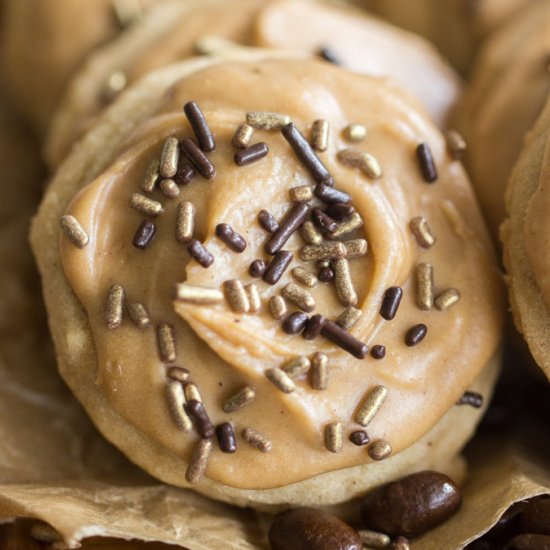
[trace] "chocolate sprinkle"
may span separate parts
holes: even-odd
[[[399,287],[390,287],[385,291],[380,311],[380,315],[387,321],[393,320],[396,315],[398,309],[403,295],[403,290]]]
[[[192,138],[186,138],[181,141],[180,146],[182,151],[200,175],[207,179],[213,179],[216,174],[215,168],[209,159]]]
[[[481,408],[483,404],[483,397],[480,393],[470,391],[466,391],[456,404],[459,405],[465,405],[463,404],[469,405],[475,408]]]
[[[219,445],[222,452],[230,454],[235,453],[237,449],[235,434],[233,426],[231,423],[222,423],[216,427],[216,433]]]
[[[318,274],[318,278],[320,282],[328,283],[334,280],[334,272],[331,267],[324,267],[322,268],[321,268]]]
[[[269,284],[274,285],[280,280],[283,274],[290,264],[293,258],[293,253],[289,251],[281,250],[275,254],[264,273],[263,280]]]
[[[270,233],[275,233],[279,228],[279,224],[271,213],[267,210],[264,209],[259,212],[258,216],[258,220],[262,228],[266,231]]]
[[[179,166],[177,171],[173,179],[177,185],[182,186],[186,185],[191,182],[195,175],[195,171],[189,163],[185,162]]]
[[[244,238],[232,228],[229,224],[221,223],[216,226],[216,234],[218,238],[224,242],[227,246],[233,250],[238,253],[242,253],[246,248],[247,244]]]
[[[156,231],[156,226],[154,223],[147,220],[143,220],[139,226],[134,236],[133,240],[133,244],[135,248],[142,249],[146,249],[150,244],[155,235]]]
[[[364,430],[358,430],[353,432],[352,432],[349,437],[350,440],[354,445],[359,446],[363,446],[369,443],[370,439],[366,431]]]
[[[293,234],[303,223],[311,211],[311,207],[306,203],[296,203],[289,211],[280,225],[278,229],[272,236],[265,245],[264,248],[268,254],[273,255],[280,251],[288,240]]]
[[[412,347],[417,345],[422,342],[425,337],[427,333],[427,326],[423,324],[417,324],[410,328],[407,332],[405,338],[405,342],[407,346]]]
[[[427,183],[431,183],[435,182],[438,178],[437,170],[434,161],[429,145],[426,143],[422,143],[417,146],[416,152],[420,167],[421,172],[424,179]]]
[[[355,208],[351,204],[338,203],[333,203],[326,207],[325,213],[337,221],[341,221],[348,217],[352,215],[356,212]]]
[[[209,439],[214,435],[215,431],[214,427],[202,403],[192,398],[186,405],[186,410],[193,420],[200,436],[204,439]]]
[[[337,230],[338,226],[337,222],[329,216],[319,208],[315,208],[312,212],[312,218],[316,225],[323,231],[327,233],[333,233]]]
[[[198,142],[201,148],[204,152],[211,152],[215,150],[215,142],[214,137],[209,127],[201,110],[196,102],[192,101],[185,104],[183,108],[189,122],[192,127]]]
[[[299,334],[304,328],[308,320],[307,314],[300,312],[294,312],[288,316],[282,324],[282,328],[285,333],[290,335]]]
[[[341,203],[345,204],[349,203],[351,199],[350,195],[340,190],[325,184],[318,184],[314,190],[315,195],[321,200],[326,203]]]
[[[192,258],[194,258],[202,267],[207,268],[211,266],[214,261],[214,257],[204,246],[201,242],[196,239],[190,241],[187,249]]]
[[[359,359],[363,359],[366,355],[368,351],[368,346],[337,325],[333,321],[326,320],[321,330],[321,335],[352,355]]]
[[[255,278],[259,278],[263,276],[267,268],[267,263],[262,259],[256,259],[250,264],[249,271],[250,275]]]
[[[268,155],[269,149],[266,143],[260,142],[245,148],[238,151],[234,154],[234,159],[235,163],[239,166],[244,166],[250,164],[259,160]]]
[[[386,354],[386,347],[382,345],[375,345],[371,348],[371,352],[370,352],[372,357],[377,360],[381,360],[385,358]]]
[[[306,323],[305,327],[302,333],[302,337],[307,340],[313,340],[318,337],[321,333],[322,328],[324,324],[325,320],[323,316],[319,314],[315,314]]]

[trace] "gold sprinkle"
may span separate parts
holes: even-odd
[[[293,381],[282,369],[276,367],[274,368],[268,369],[265,373],[268,379],[281,391],[285,393],[292,393],[296,389],[295,385]]]
[[[246,148],[250,143],[254,133],[254,129],[250,125],[246,124],[243,124],[238,127],[236,132],[232,140],[232,145],[236,148]]]
[[[367,392],[359,409],[355,417],[356,422],[365,427],[370,423],[386,399],[388,392],[386,387],[380,385],[373,388]]]
[[[251,446],[255,448],[264,453],[271,451],[272,447],[272,443],[267,437],[260,433],[250,428],[245,428],[242,433],[243,439]]]
[[[282,369],[290,378],[294,379],[304,375],[308,372],[311,366],[310,360],[305,356],[299,356],[293,359],[292,359],[285,364]]]
[[[315,244],[317,245],[322,243],[324,239],[322,235],[314,224],[314,223],[310,221],[306,221],[302,226],[300,232],[303,238],[306,243],[311,245]]]
[[[104,100],[110,102],[115,99],[118,94],[127,86],[128,82],[127,76],[123,71],[117,70],[110,74],[110,75],[105,83],[103,93]]]
[[[208,464],[209,459],[213,446],[212,439],[201,439],[197,444],[195,448],[190,462],[186,471],[186,479],[189,484],[197,484],[203,477]]]
[[[61,217],[60,222],[61,228],[66,237],[76,246],[81,249],[86,247],[89,241],[89,236],[75,217],[70,215],[65,215]]]
[[[383,172],[377,159],[371,154],[359,151],[348,149],[346,149],[338,152],[338,159],[344,164],[348,166],[358,168],[370,179],[377,180],[381,178],[383,174]]]
[[[130,202],[130,206],[139,212],[145,215],[150,216],[156,216],[163,213],[164,209],[161,203],[157,201],[144,196],[138,193],[133,193]]]
[[[108,291],[105,315],[106,322],[108,328],[112,330],[117,328],[122,324],[123,314],[123,309],[125,298],[125,293],[123,287],[117,284],[113,284]]]
[[[317,262],[318,267],[322,269],[323,268],[329,268],[331,267],[331,263],[330,260],[321,260]]]
[[[283,297],[279,296],[272,296],[269,301],[269,306],[272,317],[276,320],[280,320],[286,316],[287,310],[287,306],[285,301]]]
[[[223,407],[223,411],[226,413],[232,413],[237,411],[245,407],[250,404],[254,401],[256,394],[256,390],[252,387],[247,385],[242,388],[236,393],[231,396],[224,402]]]
[[[459,132],[455,130],[449,130],[446,134],[446,140],[448,149],[450,154],[453,159],[458,160],[462,159],[463,155],[467,148],[467,144]]]
[[[343,446],[343,424],[340,422],[329,423],[325,428],[324,436],[326,448],[331,452],[335,453],[339,453]]]
[[[165,363],[173,363],[176,359],[176,348],[174,326],[168,323],[160,323],[157,328],[157,340],[160,359]]]
[[[212,305],[217,304],[223,301],[224,297],[223,293],[218,289],[196,286],[184,283],[176,284],[175,291],[175,300],[186,303],[201,305]]]
[[[347,250],[347,254],[346,258],[351,259],[364,256],[368,253],[368,242],[364,239],[356,239],[354,240],[347,241],[343,244],[345,244]]]
[[[313,192],[311,187],[307,185],[303,185],[305,186],[300,186],[291,188],[289,192],[290,198],[293,202],[310,202],[313,198]]]
[[[184,391],[185,399],[188,403],[193,400],[201,403],[203,402],[202,397],[199,390],[197,385],[192,382],[186,382],[183,386]]]
[[[318,280],[315,275],[300,267],[297,267],[292,270],[292,274],[296,281],[305,286],[309,288],[313,288],[318,284]]]
[[[362,315],[362,310],[354,307],[347,307],[338,317],[335,321],[336,324],[345,330],[350,330],[358,321]]]
[[[416,300],[418,308],[424,311],[430,310],[434,302],[434,273],[432,264],[420,263],[416,269]]]
[[[114,13],[121,28],[125,28],[138,21],[143,17],[143,11],[139,0],[112,0],[112,5]]]
[[[316,352],[313,356],[311,363],[311,385],[312,389],[322,391],[327,389],[329,377],[328,362],[328,358],[326,354],[321,352]]]
[[[155,188],[156,182],[159,176],[159,170],[160,162],[158,159],[154,159],[149,165],[144,175],[143,179],[141,183],[141,189],[146,192],[153,192]]]
[[[160,181],[159,187],[163,194],[169,198],[176,198],[180,193],[180,188],[173,179],[164,179]]]
[[[249,304],[249,312],[256,313],[260,311],[261,307],[261,298],[258,289],[257,285],[255,283],[251,283],[247,285],[246,284],[245,289]]]
[[[347,254],[347,250],[345,244],[341,242],[327,242],[329,241],[316,245],[305,245],[300,251],[300,256],[302,260],[307,262],[312,261],[317,261],[327,259],[331,260],[341,258],[345,258]]]
[[[184,407],[186,401],[182,384],[179,381],[171,380],[167,382],[166,390],[169,410],[176,425],[179,429],[185,432],[189,432],[192,428],[192,421],[186,412]]]
[[[409,224],[410,229],[417,242],[417,244],[423,248],[427,249],[435,244],[435,239],[431,231],[427,221],[424,217],[419,216],[412,219]]]
[[[392,451],[390,444],[386,441],[382,439],[379,439],[374,441],[369,445],[368,449],[368,453],[371,458],[378,461],[387,458],[391,455]]]
[[[309,291],[306,290],[294,283],[288,283],[282,290],[282,296],[306,312],[310,312],[314,311],[316,307],[316,303],[314,298]]]
[[[185,244],[189,243],[193,237],[195,222],[195,208],[192,202],[185,200],[177,204],[176,219],[176,238],[180,243]]]
[[[188,370],[183,368],[174,366],[169,369],[167,374],[169,378],[175,381],[182,383],[187,382],[189,378],[190,374]]]
[[[171,178],[175,176],[177,172],[180,152],[179,143],[178,139],[176,137],[172,136],[165,141],[161,155],[159,169],[160,176],[164,178]]]
[[[367,134],[367,130],[365,126],[361,124],[354,123],[347,126],[344,130],[344,135],[347,140],[354,142],[359,142],[365,139]]]
[[[437,309],[441,311],[444,311],[450,308],[460,300],[461,296],[460,292],[454,288],[449,288],[441,293],[436,297],[434,302]]]
[[[141,329],[145,329],[149,327],[151,322],[150,318],[146,309],[144,305],[138,302],[139,303],[129,303],[127,306],[129,316],[132,321],[137,327]]]
[[[351,275],[349,263],[347,259],[340,258],[333,261],[332,264],[332,268],[334,272],[334,280],[338,298],[343,305],[348,306],[356,306],[358,302],[358,297],[354,287]]]
[[[314,121],[312,128],[312,146],[316,151],[323,152],[327,150],[329,142],[329,136],[330,126],[328,121],[323,119],[319,119]]]
[[[373,531],[369,530],[359,530],[358,533],[361,539],[362,543],[370,548],[375,549],[384,549],[389,547],[391,543],[391,538],[386,534]]]
[[[248,112],[246,116],[247,124],[253,128],[267,130],[278,129],[288,125],[291,121],[291,117],[285,114],[270,112]]]
[[[349,219],[344,221],[339,224],[335,232],[330,236],[333,238],[339,238],[348,234],[362,227],[364,223],[363,219],[356,211]]]
[[[241,281],[233,279],[224,282],[223,285],[225,297],[231,309],[237,313],[246,313],[250,311],[250,303],[247,294]]]

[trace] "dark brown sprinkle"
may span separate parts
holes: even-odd
[[[340,203],[345,204],[349,203],[351,199],[350,195],[342,191],[331,186],[320,183],[316,185],[314,190],[314,194],[321,200],[326,203]]]
[[[182,186],[186,185],[191,182],[191,181],[195,175],[195,171],[189,163],[185,162],[180,164],[176,173],[173,179],[177,185]]]
[[[184,111],[191,126],[192,127],[198,142],[201,148],[204,152],[211,152],[215,150],[215,142],[214,137],[199,106],[193,101],[184,104]]]
[[[506,545],[505,550],[546,550],[550,549],[550,536],[538,534],[523,534],[515,537]]]
[[[385,358],[386,354],[386,349],[384,345],[374,345],[371,349],[371,355],[374,359],[381,360]]]
[[[427,333],[427,326],[421,323],[416,325],[415,325],[408,330],[405,337],[405,342],[407,346],[412,347],[417,345],[422,342],[425,337]]]
[[[267,268],[267,263],[262,259],[256,259],[250,264],[249,271],[250,275],[255,278],[259,278],[263,276]]]
[[[187,249],[192,258],[194,258],[202,267],[207,268],[211,266],[214,261],[214,257],[204,246],[201,242],[196,239],[192,239],[187,247]]]
[[[481,408],[483,404],[483,396],[476,392],[466,391],[456,404],[459,405],[465,405],[463,404],[469,405],[475,408]]]
[[[202,403],[192,398],[186,405],[186,410],[193,420],[200,436],[204,439],[208,439],[214,436],[215,429]]]
[[[302,333],[302,337],[307,340],[313,340],[319,336],[325,320],[323,316],[319,314],[315,314],[306,323],[305,327]]]
[[[244,238],[232,228],[229,224],[221,223],[216,226],[216,233],[217,237],[221,240],[230,248],[236,252],[241,253],[246,249],[247,244]]]
[[[268,155],[269,149],[266,143],[260,142],[239,150],[234,154],[234,159],[235,163],[239,166],[244,166],[250,164],[259,160]]]
[[[544,496],[540,498],[534,499],[527,503],[520,517],[522,527],[526,532],[535,533],[543,535],[550,535],[550,497]]]
[[[181,141],[180,146],[182,151],[200,175],[207,179],[212,179],[216,176],[216,171],[214,166],[205,154],[199,147],[195,141],[191,138],[186,138]]]
[[[349,204],[339,203],[334,203],[327,206],[325,213],[337,221],[341,221],[349,217],[354,214],[356,210],[353,206]]]
[[[271,213],[267,210],[264,209],[259,212],[258,216],[258,220],[262,228],[266,231],[270,233],[275,233],[279,228],[279,224]]]
[[[331,49],[327,47],[322,47],[317,50],[317,55],[326,61],[335,65],[341,65],[341,61]]]
[[[333,322],[326,319],[321,330],[321,335],[352,355],[359,359],[363,359],[366,355],[368,351],[368,346],[337,325]]]
[[[274,285],[279,281],[291,262],[294,254],[290,251],[280,250],[274,256],[267,267],[263,275],[263,280],[269,284]]]
[[[437,170],[434,161],[429,145],[426,143],[422,143],[417,146],[416,152],[420,167],[421,172],[424,179],[427,183],[431,183],[435,182],[438,178]]]
[[[136,231],[133,240],[133,246],[139,249],[144,249],[148,247],[153,239],[155,235],[156,231],[156,227],[155,223],[147,220],[143,220]]]
[[[370,438],[365,430],[358,430],[353,432],[352,432],[349,437],[350,441],[355,445],[358,446],[362,446],[366,445],[370,442]]]
[[[283,127],[282,134],[291,146],[296,155],[303,165],[310,173],[317,183],[323,183],[327,185],[333,185],[334,181],[328,170],[319,158],[311,146],[303,135],[293,123],[291,123]]]
[[[222,423],[216,427],[216,433],[220,448],[222,452],[230,454],[235,453],[237,449],[236,439],[234,429],[232,423]]]
[[[299,334],[304,328],[308,320],[307,314],[300,312],[294,312],[288,316],[282,324],[282,328],[285,333],[290,335]]]
[[[329,216],[319,208],[315,208],[312,212],[312,218],[316,225],[323,231],[327,233],[333,233],[337,230],[338,226],[337,222]]]
[[[303,223],[309,215],[311,211],[311,207],[306,203],[297,203],[292,206],[285,216],[279,227],[263,247],[268,254],[273,255],[279,251],[293,234]]]
[[[400,304],[403,294],[403,290],[399,287],[390,287],[385,291],[380,311],[380,314],[385,320],[389,321],[394,319]]]
[[[326,283],[333,281],[334,277],[334,273],[331,267],[322,267],[318,273],[318,277],[319,281]]]

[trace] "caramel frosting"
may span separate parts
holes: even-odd
[[[233,455],[213,451],[206,472],[207,478],[235,488],[270,489],[372,460],[365,449],[347,442],[350,432],[361,428],[354,420],[365,395],[378,385],[387,389],[387,397],[367,429],[372,440],[386,440],[396,454],[413,444],[435,425],[483,370],[498,346],[503,313],[500,278],[488,238],[463,169],[450,156],[440,133],[403,93],[379,80],[350,73],[321,62],[285,59],[260,62],[229,62],[198,70],[172,87],[154,115],[137,129],[105,170],[77,194],[65,213],[76,218],[89,235],[88,245],[79,249],[62,233],[59,250],[65,275],[88,317],[97,356],[97,383],[115,411],[166,452],[188,462],[199,439],[195,432],[181,433],[171,417],[165,394],[168,366],[177,365],[188,369],[214,425],[229,421],[236,427],[238,451]],[[232,138],[248,111],[284,112],[306,136],[314,120],[325,119],[330,123],[329,149],[319,155],[339,189],[349,194],[365,225],[350,236],[368,240],[368,255],[348,260],[362,315],[350,334],[369,346],[386,345],[385,360],[357,359],[321,336],[312,341],[285,333],[269,313],[267,302],[293,280],[291,270],[299,266],[316,274],[316,263],[300,261],[303,239],[297,231],[283,247],[294,254],[292,263],[278,283],[272,286],[247,274],[250,263],[257,258],[270,259],[263,249],[270,236],[257,222],[258,211],[268,209],[280,222],[292,206],[289,189],[316,183],[278,130],[255,130],[253,142],[265,142],[269,148],[267,156],[247,166],[236,166]],[[207,154],[217,172],[211,181],[196,175],[175,200],[153,192],[165,210],[155,218],[156,235],[145,251],[133,247],[132,239],[143,217],[129,206],[131,195],[138,191],[148,165],[159,156],[166,138],[194,136],[181,108],[185,104],[196,99],[216,139],[216,150]],[[217,289],[234,279],[258,285],[262,308],[256,313],[234,313],[226,301],[209,306],[172,301],[175,284],[182,283]],[[330,378],[326,391],[312,390],[306,376],[297,377],[293,393],[283,393],[268,378],[265,372],[301,355],[310,357],[318,351],[328,355]],[[459,289],[462,299],[447,311],[421,311],[416,302],[414,273],[421,262],[434,265],[436,294],[451,287]],[[141,302],[149,313],[153,326],[141,331],[126,316],[119,328],[109,329],[104,318],[107,295],[113,283],[123,286],[127,303]],[[202,267],[175,238],[176,207],[184,199],[196,207],[195,236],[215,258],[210,268]],[[337,152],[347,148],[370,153],[379,161],[384,176],[371,181],[363,172],[340,161]],[[334,284],[320,283],[310,290],[316,302],[315,312],[333,320],[343,311]],[[176,360],[165,365],[159,356],[155,329],[162,323],[173,324],[176,343]],[[392,285],[403,288],[403,299],[394,321],[385,321],[379,313],[384,293]],[[428,143],[439,174],[436,183],[424,182],[415,151],[419,144]],[[256,399],[244,409],[228,414],[222,411],[223,402],[246,384],[255,387]],[[408,225],[418,215],[427,219],[437,242],[427,250],[418,245]],[[248,243],[242,254],[232,250],[214,234],[218,223],[229,223]],[[338,421],[344,424],[344,445],[340,453],[329,452],[324,445],[325,426]],[[240,434],[245,427],[256,430],[271,440],[273,450],[264,454],[246,444]],[[362,143],[350,144],[341,133],[351,122],[365,125],[368,135]],[[428,327],[426,338],[414,348],[405,344],[406,331],[421,322]],[[289,312],[298,310],[289,303]]]

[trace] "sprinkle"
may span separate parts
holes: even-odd
[[[291,146],[301,163],[310,173],[316,182],[330,185],[335,181],[327,169],[305,138],[294,124],[291,123],[283,127],[282,134]]]
[[[216,427],[216,433],[219,445],[222,452],[230,454],[235,453],[237,449],[236,439],[234,429],[232,423],[222,423]]]
[[[294,283],[288,283],[282,290],[282,294],[284,298],[293,303],[305,312],[311,312],[315,310],[316,306],[315,300],[309,291],[306,290]]]
[[[252,387],[247,385],[242,388],[237,392],[231,396],[224,402],[223,407],[223,411],[226,413],[232,413],[237,411],[245,407],[250,404],[254,401],[256,394],[256,390]]]
[[[359,151],[349,149],[345,149],[338,152],[338,158],[343,164],[360,169],[367,177],[373,180],[377,180],[381,178],[383,174],[382,169],[377,159],[371,154]]]
[[[291,188],[289,192],[290,198],[293,202],[310,202],[313,198],[313,191],[311,186],[306,185],[302,186]]]
[[[393,543],[392,550],[410,550],[411,546],[410,547],[410,542],[406,537],[400,536],[393,541]]]
[[[247,244],[244,238],[232,228],[229,224],[221,223],[216,226],[216,233],[217,237],[221,240],[230,248],[236,252],[241,253],[246,249]]]
[[[290,378],[294,379],[302,376],[306,374],[310,370],[311,364],[310,360],[305,356],[299,356],[293,359],[292,359],[283,366],[282,369]]]
[[[325,211],[329,216],[338,221],[341,221],[353,215],[356,211],[354,207],[350,204],[338,203],[330,203],[325,210]]]
[[[337,295],[341,303],[345,306],[356,306],[358,302],[358,297],[354,287],[351,275],[349,263],[347,259],[342,258],[336,259],[332,262],[332,268],[334,272],[334,277]]]
[[[241,281],[233,279],[234,280],[228,280],[223,283],[223,286],[226,299],[231,309],[237,313],[247,313],[250,309],[250,305],[247,294]]]
[[[331,260],[345,257],[347,253],[345,244],[341,242],[324,242],[318,245],[305,245],[300,251],[300,256],[302,260],[307,262],[312,261],[316,261],[325,259],[329,259]]]
[[[323,237],[315,225],[310,221],[305,221],[300,230],[301,235],[304,240],[307,244],[321,244],[323,241]]]
[[[467,145],[460,133],[455,130],[449,130],[446,134],[446,140],[448,149],[451,156],[454,160],[461,160],[467,148]]]
[[[354,240],[347,241],[343,244],[345,244],[347,250],[347,254],[346,258],[351,259],[364,256],[368,253],[368,242],[364,239],[356,239]]]
[[[252,127],[258,129],[266,130],[279,129],[289,124],[291,120],[289,115],[272,112],[248,112],[246,115],[247,124]]]
[[[374,460],[378,461],[387,458],[391,455],[392,451],[390,444],[386,441],[382,439],[379,439],[374,441],[369,445],[368,449],[368,453],[370,457]]]
[[[157,180],[159,176],[159,172],[160,162],[158,159],[154,159],[149,165],[144,175],[144,177],[141,183],[141,188],[144,192],[148,192],[150,193],[154,191]]]
[[[233,135],[232,144],[235,148],[244,149],[249,145],[254,133],[254,129],[250,126],[246,124],[243,124],[238,127],[234,136]]]
[[[258,220],[262,228],[266,231],[270,233],[274,233],[278,231],[279,227],[278,223],[272,214],[267,210],[264,209],[259,212],[258,216]]]
[[[377,549],[384,549],[389,547],[391,543],[391,540],[389,536],[383,533],[367,530],[359,530],[358,533],[361,539],[362,543],[366,546],[370,548]]]
[[[171,178],[176,175],[179,159],[180,152],[178,139],[172,136],[165,141],[161,155],[159,167],[159,173],[162,178]]]
[[[111,73],[107,79],[103,91],[103,97],[104,101],[109,102],[113,101],[120,92],[127,86],[128,82],[127,75],[122,71],[118,70]]]
[[[268,266],[263,276],[263,280],[269,284],[274,285],[279,281],[287,268],[290,264],[293,258],[292,252],[283,250],[279,250],[274,256]]]
[[[326,203],[349,203],[351,199],[350,195],[338,189],[328,185],[320,183],[322,184],[317,184],[314,191],[316,196],[321,200]]]
[[[167,323],[160,323],[157,328],[157,339],[159,354],[161,361],[165,363],[173,363],[176,359],[176,346],[174,325]]]
[[[367,130],[365,126],[361,124],[354,123],[347,126],[344,130],[344,135],[347,140],[354,142],[359,142],[364,140],[367,134]]]
[[[459,405],[465,405],[463,404],[469,405],[475,408],[481,408],[483,404],[483,397],[480,393],[470,391],[466,391],[459,400],[456,404]]]
[[[350,434],[349,438],[352,443],[357,446],[363,446],[369,443],[370,439],[366,431],[364,430],[356,430]]]
[[[265,261],[261,259],[256,259],[250,264],[249,269],[249,273],[252,277],[257,278],[261,278],[267,269],[267,265]]]
[[[339,65],[342,63],[339,59],[330,48],[326,47],[322,47],[317,50],[317,55],[326,61],[335,65]]]
[[[378,385],[368,391],[365,396],[355,416],[355,421],[362,426],[365,427],[372,421],[387,397],[388,391],[386,387]]]
[[[170,379],[182,383],[184,383],[188,381],[190,374],[188,370],[182,367],[174,366],[169,368],[167,375]]]
[[[297,267],[292,270],[292,274],[296,281],[305,286],[309,288],[313,288],[318,284],[318,280],[315,275],[300,267]]]
[[[192,138],[184,138],[180,144],[181,149],[196,170],[206,179],[213,179],[216,174],[215,168],[209,159]]]
[[[163,213],[164,209],[161,203],[157,201],[144,196],[138,193],[133,193],[130,202],[130,206],[139,212],[145,215],[150,216],[156,216]]]
[[[257,285],[253,283],[245,285],[245,290],[249,303],[249,313],[257,313],[261,308],[261,298],[258,289]]]
[[[211,266],[214,262],[214,258],[212,254],[207,250],[201,242],[196,239],[194,239],[189,242],[187,249],[192,258],[194,258],[202,267],[207,268]]]
[[[431,232],[430,228],[427,221],[424,217],[419,216],[412,219],[409,224],[410,229],[417,242],[419,246],[426,249],[430,248],[435,243],[435,239]]]
[[[292,393],[296,388],[295,384],[291,378],[281,369],[277,367],[266,370],[265,373],[266,377],[282,392],[287,393]]]
[[[329,340],[358,359],[363,359],[366,355],[368,351],[368,346],[354,337],[349,333],[341,328],[333,322],[326,320],[321,331],[322,336]]]
[[[70,215],[65,215],[61,217],[60,222],[61,228],[66,237],[76,246],[81,249],[85,248],[89,241],[88,235],[76,218]]]
[[[182,385],[179,381],[171,380],[167,383],[166,390],[168,405],[171,415],[177,427],[184,432],[189,432],[192,428],[192,422],[184,408],[185,404],[185,397]]]
[[[328,121],[323,119],[319,119],[314,121],[312,128],[312,133],[311,138],[313,149],[320,152],[324,152],[328,149],[329,135],[330,126]]]
[[[315,208],[312,212],[312,217],[314,222],[320,230],[326,233],[334,233],[338,226],[337,222],[331,218],[326,214],[319,208]]]
[[[140,2],[135,0],[112,0],[112,7],[117,20],[122,29],[126,28],[138,21],[144,16]]]
[[[336,422],[328,424],[325,428],[324,439],[326,448],[331,452],[336,453],[340,452],[343,446],[343,426],[341,422]]]
[[[364,223],[363,219],[358,212],[354,212],[348,220],[341,222],[338,226],[336,230],[332,235],[332,238],[339,238],[344,236],[362,227]]]
[[[272,448],[272,444],[270,440],[262,434],[250,428],[245,428],[242,433],[243,439],[251,446],[255,448],[264,453],[270,452]]]
[[[206,411],[202,402],[193,399],[187,401],[186,409],[193,420],[200,436],[204,439],[209,439],[214,435],[215,429]]]
[[[291,335],[298,334],[304,329],[306,322],[307,324],[308,317],[305,313],[301,312],[294,312],[289,315],[282,324],[282,328],[285,333]]]
[[[362,315],[362,310],[358,309],[354,307],[347,307],[337,318],[335,321],[336,324],[345,330],[350,330],[358,322]]]
[[[180,186],[184,186],[191,182],[195,175],[195,171],[189,163],[185,162],[186,163],[179,163],[178,170],[176,174],[173,178],[176,184]]]
[[[374,345],[371,349],[371,355],[374,359],[379,360],[381,360],[385,358],[386,354],[386,347],[383,345]]]
[[[162,179],[159,185],[160,189],[165,196],[169,198],[176,198],[180,193],[180,188],[173,179]]]
[[[385,291],[380,311],[380,314],[385,320],[390,321],[394,319],[397,313],[403,294],[403,290],[399,287],[390,287]]]
[[[139,249],[146,249],[154,238],[156,231],[156,226],[154,223],[147,220],[143,220],[136,231],[133,240],[133,246]]]
[[[285,300],[280,296],[272,296],[269,301],[269,306],[272,317],[276,320],[281,320],[285,316],[287,312],[287,308]]]
[[[122,323],[123,315],[123,309],[125,298],[125,292],[122,286],[114,283],[110,288],[108,292],[105,313],[105,317],[108,329],[117,329]]]
[[[417,146],[416,153],[422,175],[425,182],[430,183],[435,182],[438,178],[437,170],[434,161],[429,145],[426,143],[422,143]]]
[[[297,203],[288,211],[278,229],[273,234],[264,247],[265,250],[268,254],[273,255],[280,250],[297,229],[299,228],[309,215],[311,211],[311,207],[306,203]]]
[[[177,241],[183,244],[187,244],[192,240],[194,231],[195,221],[195,205],[191,202],[186,200],[178,203],[176,213],[176,237]]]
[[[304,329],[302,333],[302,337],[307,340],[313,340],[319,336],[325,321],[324,317],[318,314],[313,316],[307,321]]]
[[[430,310],[434,302],[434,272],[432,264],[420,263],[416,269],[416,299],[417,305],[420,310],[426,311]]]
[[[202,403],[203,400],[197,385],[192,382],[187,382],[183,385],[185,397],[187,402],[194,401],[198,401],[196,402]]]
[[[326,283],[331,282],[334,278],[334,273],[331,267],[322,267],[319,272],[318,277],[319,281]]]
[[[460,300],[461,296],[460,292],[456,288],[451,288],[444,291],[437,296],[434,301],[435,306],[438,310],[443,311],[447,310],[455,304]]]
[[[215,150],[215,141],[212,133],[201,110],[196,102],[192,101],[185,104],[183,109],[190,124],[194,132],[201,149],[205,152],[211,152]]]
[[[224,297],[223,293],[217,289],[192,285],[185,283],[178,283],[175,288],[175,294],[174,299],[179,302],[188,303],[199,305],[212,305],[217,304],[223,301]]]
[[[405,336],[405,342],[407,346],[412,347],[417,345],[422,342],[425,337],[427,333],[427,326],[423,324],[417,324],[410,328],[407,332]]]
[[[209,459],[212,450],[213,444],[211,439],[201,439],[197,444],[195,448],[190,462],[187,468],[185,476],[188,483],[195,484],[199,482],[204,475]]]
[[[151,322],[149,315],[145,307],[142,303],[137,302],[135,303],[129,303],[127,306],[128,313],[131,320],[138,328],[143,330],[149,327]]]
[[[328,358],[326,354],[321,352],[316,352],[313,356],[311,363],[311,388],[318,391],[323,391],[327,389],[329,379]]]
[[[267,144],[263,142],[260,142],[255,144],[239,150],[234,154],[234,159],[235,163],[239,166],[244,166],[250,164],[259,160],[267,156],[269,151]]]

